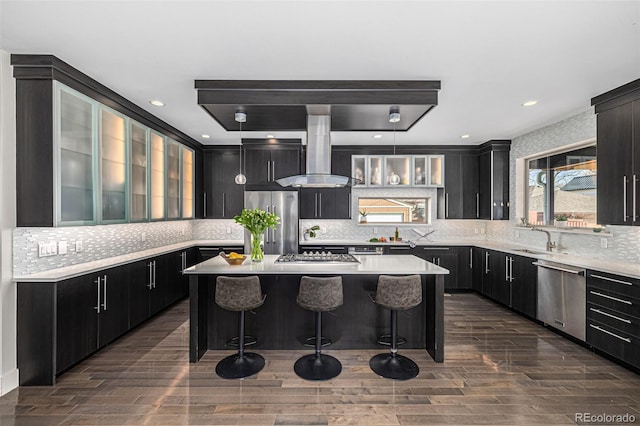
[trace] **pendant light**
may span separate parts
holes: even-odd
[[[240,140],[239,173],[235,177],[235,183],[239,185],[244,185],[246,182],[246,176],[242,172],[242,123],[246,121],[246,113],[239,111],[235,112],[235,121],[239,123],[240,135]]]
[[[391,107],[389,117],[389,122],[393,123],[393,155],[396,156],[396,123],[400,121],[400,115],[398,107]],[[389,178],[389,184],[394,185],[398,185],[401,181],[400,177],[396,172],[392,170],[392,172]]]

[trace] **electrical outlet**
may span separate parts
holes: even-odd
[[[474,234],[478,234],[479,233],[479,229],[478,228],[474,228]]]
[[[232,231],[231,227],[226,227],[226,232],[227,234],[231,234],[232,232]]]
[[[373,234],[377,234],[377,227],[373,227]]]
[[[485,229],[483,226],[481,229],[480,227],[480,234],[484,235],[486,230]]]
[[[78,240],[78,241],[75,242],[75,251],[78,253],[83,251],[83,242]]]
[[[515,233],[515,238],[520,238],[520,234],[519,230],[516,230]]]
[[[62,255],[66,255],[67,254],[68,246],[67,241],[60,241],[58,244],[58,254]]]
[[[608,242],[607,238],[601,238],[600,240],[600,244],[601,248],[608,248]]]

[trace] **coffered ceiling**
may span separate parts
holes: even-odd
[[[134,1],[21,1],[1,0],[0,5],[0,48],[11,53],[52,54],[205,144],[238,144],[238,132],[226,130],[198,105],[195,80],[410,80],[441,81],[437,106],[406,132],[397,133],[397,144],[477,144],[490,139],[510,139],[588,109],[590,98],[640,77],[640,2],[636,1],[288,1]],[[388,144],[392,142],[391,124],[378,140],[372,131],[332,132],[332,144]],[[305,132],[273,130],[275,137],[305,137]],[[266,131],[243,131],[243,137],[266,137]],[[148,104],[153,99],[163,100],[164,108]],[[535,106],[523,107],[523,102],[537,100]]]

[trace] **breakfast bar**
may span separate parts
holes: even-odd
[[[247,334],[257,337],[256,349],[303,349],[302,342],[314,333],[314,316],[297,305],[296,300],[300,279],[303,275],[314,276],[343,276],[344,304],[323,318],[324,335],[333,341],[331,349],[365,349],[380,348],[376,340],[379,335],[388,334],[389,312],[373,303],[371,296],[375,293],[379,275],[421,275],[423,301],[417,308],[400,312],[399,333],[408,341],[402,348],[424,348],[436,362],[444,362],[444,277],[450,271],[412,255],[359,255],[354,258],[359,262],[276,262],[278,255],[266,255],[263,262],[254,263],[247,259],[240,265],[229,265],[220,255],[183,270],[189,276],[190,304],[190,362],[197,362],[207,350],[229,349],[225,342],[237,334],[237,318],[235,313],[223,310],[216,305],[214,297],[217,276],[258,276],[266,298],[265,303],[252,314],[247,315],[246,326]]]

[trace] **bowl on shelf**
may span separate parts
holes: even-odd
[[[238,265],[242,264],[247,257],[246,255],[242,255],[242,257],[230,257],[227,255],[221,252],[220,256],[230,265]]]

